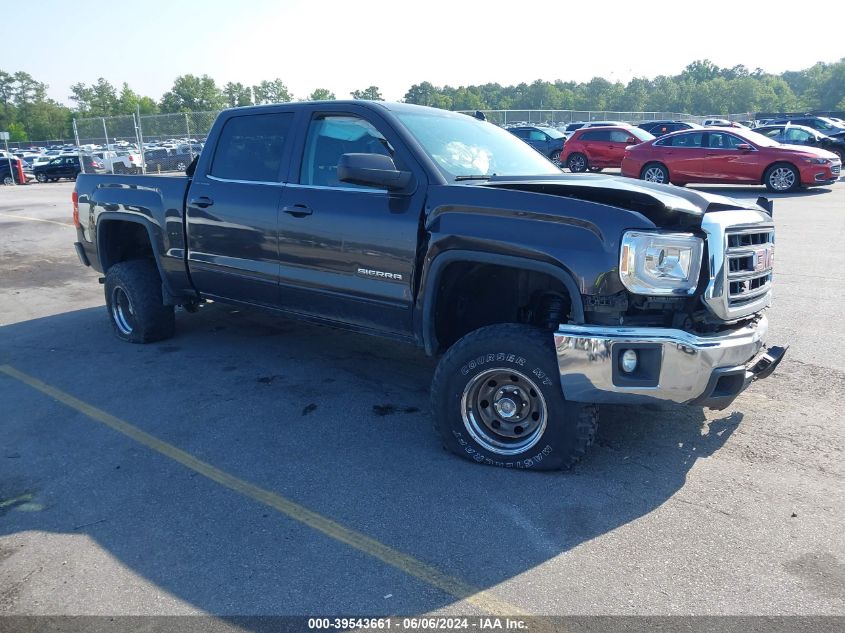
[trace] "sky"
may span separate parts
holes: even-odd
[[[159,99],[180,74],[211,75],[221,86],[230,81],[253,85],[264,79],[281,78],[296,98],[304,98],[319,86],[332,90],[338,98],[348,98],[351,91],[377,85],[387,100],[400,100],[411,85],[424,81],[455,86],[496,82],[505,85],[541,80],[587,81],[595,76],[626,82],[634,77],[678,74],[690,61],[706,58],[721,66],[743,65],[775,73],[805,68],[819,61],[833,62],[845,57],[845,45],[840,37],[822,37],[818,28],[785,28],[778,1],[768,2],[764,12],[750,10],[744,18],[736,3],[641,2],[604,1],[600,3],[533,0],[525,3],[469,0],[309,0],[169,0],[126,2],[83,0],[39,0],[37,10],[14,11],[13,23],[6,22],[5,37],[15,43],[1,47],[0,68],[8,72],[25,71],[49,85],[48,96],[69,105],[70,85],[79,81],[89,84],[103,76],[119,89],[124,80],[138,93]]]

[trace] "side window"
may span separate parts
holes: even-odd
[[[264,182],[279,182],[281,165],[285,143],[293,120],[293,113],[273,113],[232,117],[225,124],[218,140],[209,175],[222,179]]]
[[[623,143],[627,144],[628,140],[633,134],[626,132],[622,130],[610,130],[610,141],[616,143]]]
[[[754,131],[762,134],[767,137],[774,139],[778,137],[781,134],[782,130],[781,128],[772,128],[767,130],[762,131],[756,130]]]
[[[581,137],[581,141],[610,141],[610,135],[609,131],[596,128],[598,129],[589,130],[584,132]]]
[[[546,141],[547,139],[546,134],[541,131],[537,130],[530,130],[529,140],[536,141]]]
[[[349,115],[329,115],[317,117],[310,122],[300,173],[300,184],[308,185],[365,189],[371,188],[338,181],[337,168],[341,155],[348,153],[375,153],[393,157],[393,149],[381,133],[371,124],[360,117]]]
[[[666,143],[676,147],[699,148],[703,146],[703,138],[704,134],[700,132],[695,133],[680,134],[672,137],[670,137],[671,143]]]
[[[528,139],[531,131],[522,129],[518,129],[514,131],[514,134],[521,139],[526,140]]]
[[[725,134],[725,148],[736,149],[740,145],[749,145],[748,141],[737,136]]]
[[[789,128],[786,132],[784,136],[785,141],[789,142],[793,142],[806,143],[810,138],[810,134],[803,130],[796,128]]]

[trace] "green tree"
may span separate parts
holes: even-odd
[[[372,85],[363,90],[356,90],[350,93],[353,99],[360,100],[384,100],[377,86]]]
[[[336,98],[334,93],[327,89],[323,88],[317,88],[309,95],[308,99],[309,101],[330,100],[335,100]]]
[[[286,85],[278,78],[271,81],[264,80],[252,87],[253,95],[255,104],[276,103],[284,103],[292,101],[292,97]]]
[[[21,123],[17,123],[8,124],[9,140],[17,142],[30,140],[24,127]]]
[[[191,74],[176,77],[172,89],[163,95],[160,104],[161,111],[166,113],[181,112],[193,112],[215,110],[219,110],[225,107],[226,101],[222,92],[211,77],[204,75],[198,77]]]
[[[228,82],[223,88],[223,94],[227,102],[228,107],[236,107],[253,105],[252,91],[251,87],[238,83]]]

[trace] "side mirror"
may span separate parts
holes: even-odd
[[[745,143],[736,146],[736,147],[739,151],[752,151],[753,147],[749,144]]]
[[[390,157],[382,154],[360,153],[349,153],[341,155],[337,169],[337,175],[340,182],[383,188],[389,191],[400,191],[406,189],[412,180],[412,172],[397,170],[395,163]]]

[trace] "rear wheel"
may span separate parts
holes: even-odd
[[[667,168],[663,165],[659,163],[650,163],[645,166],[641,172],[640,177],[642,180],[662,184],[669,184],[669,173]]]
[[[183,161],[178,161],[180,162],[177,162],[175,167],[177,171],[185,171],[187,168],[187,163]]]
[[[769,191],[782,193],[797,190],[800,186],[800,176],[798,170],[792,165],[785,163],[782,163],[773,165],[767,169],[764,178],[764,184]]]
[[[593,440],[597,422],[596,406],[569,402],[563,398],[552,335],[549,330],[520,324],[501,324],[482,328],[468,334],[451,347],[439,362],[432,384],[431,398],[435,424],[445,448],[468,460],[502,467],[541,470],[554,470],[570,467],[579,460]]]
[[[148,343],[173,337],[175,326],[174,307],[163,305],[161,279],[158,270],[153,260],[131,260],[117,263],[110,267],[106,275],[105,284],[106,305],[113,328],[119,339],[134,343]]]
[[[567,160],[567,166],[570,171],[574,173],[580,173],[586,171],[588,167],[587,157],[581,153],[572,153]]]

